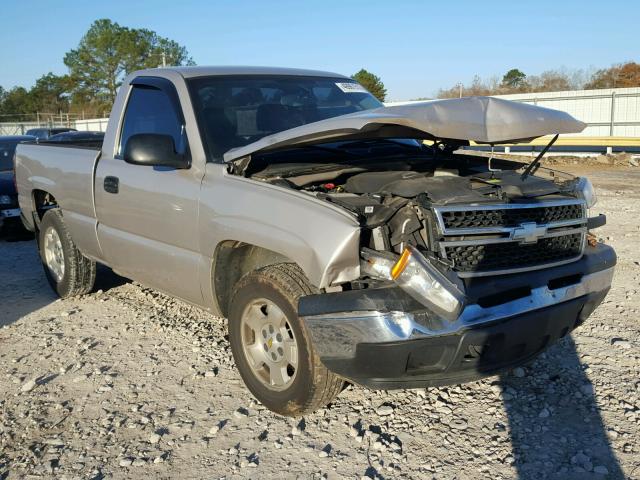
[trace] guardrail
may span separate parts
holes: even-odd
[[[604,154],[621,153],[640,154],[640,137],[604,137],[599,136],[587,137],[564,137],[559,137],[559,138],[549,150],[549,153],[600,153]],[[499,153],[515,153],[528,152],[532,153],[541,151],[549,142],[553,136],[546,136],[538,138],[526,143],[494,145],[493,151]],[[491,146],[484,144],[479,144],[472,142],[469,147],[463,147],[466,149],[484,151],[491,151]]]

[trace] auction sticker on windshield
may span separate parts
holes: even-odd
[[[346,93],[366,93],[367,91],[363,86],[357,83],[347,82],[337,82],[336,85],[340,90]]]

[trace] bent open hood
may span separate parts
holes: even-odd
[[[378,108],[330,118],[273,134],[245,146],[234,148],[224,154],[225,163],[259,152],[322,142],[379,138],[417,138],[438,140],[471,141],[482,143],[504,143],[550,135],[581,132],[587,125],[565,112],[492,97],[464,97],[466,98],[440,100]]]

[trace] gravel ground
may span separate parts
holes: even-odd
[[[99,273],[99,291],[86,297],[57,301],[45,282],[32,240],[0,244],[0,479],[29,478],[249,478],[382,478],[495,479],[519,478],[596,479],[640,478],[640,341],[638,319],[640,281],[640,173],[636,168],[611,171],[595,170],[589,173],[599,189],[600,202],[594,211],[607,213],[609,224],[598,233],[618,250],[619,262],[611,293],[587,323],[524,369],[520,367],[507,375],[461,386],[377,393],[350,385],[330,407],[299,420],[287,419],[272,414],[252,399],[234,368],[224,321],[104,270]]]

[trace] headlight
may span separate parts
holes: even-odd
[[[7,195],[0,195],[0,205],[9,205],[12,203],[12,199],[11,196]]]
[[[576,185],[576,192],[580,198],[584,199],[586,203],[587,208],[592,208],[597,202],[597,197],[593,186],[589,179],[585,177],[579,177],[578,181]]]
[[[397,254],[393,254],[389,252],[382,252],[365,248],[361,249],[361,274],[367,276],[378,279],[387,280],[392,280],[391,271],[398,258]]]
[[[458,317],[464,306],[465,300],[464,294],[438,270],[429,263],[427,259],[414,248],[409,245],[391,270],[391,277],[398,285],[416,300],[448,320],[454,320]]]

